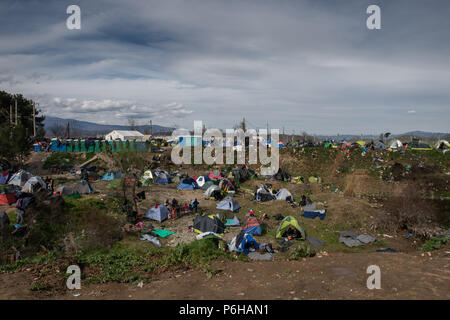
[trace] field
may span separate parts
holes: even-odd
[[[137,186],[130,180],[124,185],[98,179],[91,183],[96,192],[77,199],[64,197],[64,201],[44,199],[32,209],[28,222],[31,226],[25,239],[9,238],[2,243],[3,258],[14,248],[21,248],[22,259],[12,264],[3,259],[0,269],[0,299],[268,299],[449,299],[449,269],[450,247],[445,237],[450,221],[448,180],[450,163],[448,155],[438,151],[414,151],[400,152],[351,150],[349,159],[340,149],[313,148],[293,149],[281,150],[279,166],[293,176],[302,174],[307,181],[301,184],[261,178],[242,182],[235,196],[241,207],[238,213],[216,210],[217,201],[203,198],[203,190],[177,190],[176,183],[165,186],[154,183],[147,187]],[[138,210],[141,215],[155,204],[176,198],[181,205],[198,198],[200,211],[231,219],[235,214],[243,224],[251,208],[264,223],[266,232],[255,238],[258,243],[271,243],[275,250],[274,261],[255,261],[242,254],[226,252],[226,244],[241,231],[240,227],[227,228],[222,240],[213,239],[195,240],[197,233],[187,231],[193,225],[194,213],[161,222],[143,220],[144,225],[176,232],[166,238],[160,238],[162,249],[139,239],[139,233],[128,225],[122,206],[123,194],[127,197],[145,190],[146,199],[138,202]],[[225,166],[185,165],[178,167],[165,160],[171,154],[167,150],[166,157],[156,154],[101,156],[88,166],[96,166],[99,174],[118,168],[140,177],[146,168],[158,168],[185,173],[192,177],[208,174],[214,169],[231,169]],[[53,168],[59,161],[77,165],[91,158],[93,154],[76,154],[66,161],[44,153],[33,153],[27,163],[29,170],[43,177],[51,176],[57,185],[75,186],[81,177],[68,171],[56,173]],[[324,220],[301,217],[301,208],[284,201],[257,202],[252,200],[252,190],[264,183],[271,183],[276,190],[283,188],[290,190],[297,204],[305,194],[319,207],[328,210]],[[285,249],[274,236],[280,222],[274,217],[278,214],[296,217],[308,236],[326,241],[327,246],[315,248],[302,240]],[[346,230],[372,235],[377,241],[363,246],[350,248],[339,242],[339,231]],[[82,288],[77,296],[65,286],[67,266],[79,264],[82,274]],[[381,270],[381,290],[370,290],[366,288],[367,268],[377,264]],[[14,221],[14,207],[2,207]],[[320,176],[321,183],[307,182],[309,176]],[[387,247],[397,252],[376,252]]]

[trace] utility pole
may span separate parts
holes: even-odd
[[[33,136],[36,137],[36,130],[35,115],[35,104],[33,101]]]
[[[17,125],[17,101],[15,98],[15,125]]]
[[[152,136],[152,120],[150,120],[150,136]]]

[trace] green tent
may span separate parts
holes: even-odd
[[[276,234],[276,238],[281,238],[285,237],[284,234],[290,228],[294,230],[297,230],[299,234],[299,239],[305,240],[306,236],[304,231],[295,217],[291,216],[286,216],[282,221],[277,230]]]

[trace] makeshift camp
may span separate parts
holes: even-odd
[[[233,211],[234,212],[238,211],[240,207],[239,203],[235,200],[233,196],[228,196],[220,202],[218,204],[216,207],[216,209]]]
[[[220,180],[219,185],[220,189],[226,193],[233,192],[237,189],[230,179],[224,178]]]
[[[165,173],[160,173],[156,179],[155,182],[159,184],[166,185],[170,183],[171,183],[171,179],[169,175]]]
[[[302,217],[314,219],[314,218],[319,217],[321,221],[322,220],[326,217],[326,209],[322,209],[324,210],[316,210],[304,211],[302,215]]]
[[[0,191],[0,205],[9,205],[17,201],[14,194],[11,189],[12,188],[7,188],[2,187]]]
[[[341,231],[340,234],[338,242],[343,243],[348,247],[351,247],[360,246],[376,241],[377,239],[369,235],[365,234],[358,234],[352,231],[346,231]]]
[[[305,233],[304,231],[295,217],[291,216],[288,216],[283,219],[278,228],[276,234],[276,238],[281,238],[290,237],[304,240],[306,238]]]
[[[88,184],[84,181],[80,181],[74,188],[75,192],[81,194],[90,194],[91,192],[91,191]],[[115,179],[114,181],[116,181]],[[92,191],[93,193],[93,190]]]
[[[276,197],[276,200],[282,200],[289,201],[293,201],[293,199],[292,195],[287,189],[283,188],[278,191],[275,197]]]
[[[157,204],[148,210],[144,216],[145,218],[155,220],[161,222],[167,219],[168,217],[168,210],[166,206]]]
[[[252,235],[241,232],[236,236],[232,239],[228,245],[229,250],[231,251],[235,251],[240,252],[244,254],[248,254],[255,251],[259,249],[259,245],[253,237]]]
[[[225,226],[219,218],[215,215],[197,215],[194,221],[193,230],[198,233],[211,232],[213,232],[219,234],[223,234],[225,230]]]
[[[142,178],[143,179],[153,179],[153,175],[151,171],[152,170],[146,170],[143,175]]]
[[[202,187],[207,181],[210,181],[210,178],[206,176],[200,176],[195,180],[198,186],[198,187]]]
[[[219,170],[214,170],[214,171],[210,173],[208,177],[211,179],[221,179],[222,177],[222,176]]]
[[[206,181],[201,187],[202,190],[207,190],[210,186],[214,185],[214,182],[212,181]]]
[[[401,149],[403,147],[403,143],[399,140],[398,139],[394,139],[390,142],[389,147],[392,149]]]
[[[264,202],[273,200],[276,198],[275,195],[273,195],[271,191],[267,185],[262,185],[261,187],[257,189],[255,196],[255,200],[257,201]]]
[[[304,177],[302,176],[294,176],[293,178],[292,176],[291,183],[299,184],[303,184],[304,182]]]
[[[212,196],[212,193],[215,191],[219,191],[220,193],[220,187],[218,185],[214,185],[214,184],[210,186],[204,193],[204,195],[206,199]]]
[[[101,180],[104,181],[113,181],[111,180],[115,179],[115,174],[112,172],[107,172],[102,178]]]
[[[4,184],[8,184],[7,183],[11,177],[11,172],[9,171],[5,171],[0,174],[0,185]]]
[[[57,188],[54,193],[57,194],[64,196],[71,195],[77,193],[74,188],[73,188],[69,186],[61,186]]]
[[[240,226],[240,222],[238,218],[235,216],[234,215],[233,219],[226,219],[225,227],[226,226]]]
[[[198,189],[198,185],[196,181],[192,178],[188,177],[181,180],[181,181],[179,185],[178,184],[178,189],[191,190]]]
[[[274,175],[274,178],[277,180],[285,181],[289,181],[291,177],[288,173],[280,168],[279,168],[278,172]]]
[[[23,186],[21,191],[24,192],[33,193],[40,189],[45,189],[47,188],[46,184],[42,179],[42,178],[38,176],[33,176],[35,177],[31,177]]]
[[[435,147],[436,149],[440,149],[442,150],[450,148],[450,143],[446,140],[440,140],[436,143]]]
[[[249,234],[257,235],[261,235],[263,231],[263,228],[261,223],[256,217],[252,216],[250,216],[242,228],[242,232]]]
[[[375,144],[374,149],[377,150],[386,150],[386,147],[384,143],[380,141],[379,141]]]
[[[8,182],[8,184],[15,185],[21,187],[32,177],[32,174],[24,170],[20,170],[12,176]]]
[[[311,183],[321,183],[321,178],[317,176],[312,176],[308,178],[308,181]]]

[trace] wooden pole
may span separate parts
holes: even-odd
[[[36,137],[36,130],[35,115],[35,104],[33,101],[33,136]]]
[[[15,98],[15,125],[17,125],[17,101]]]

